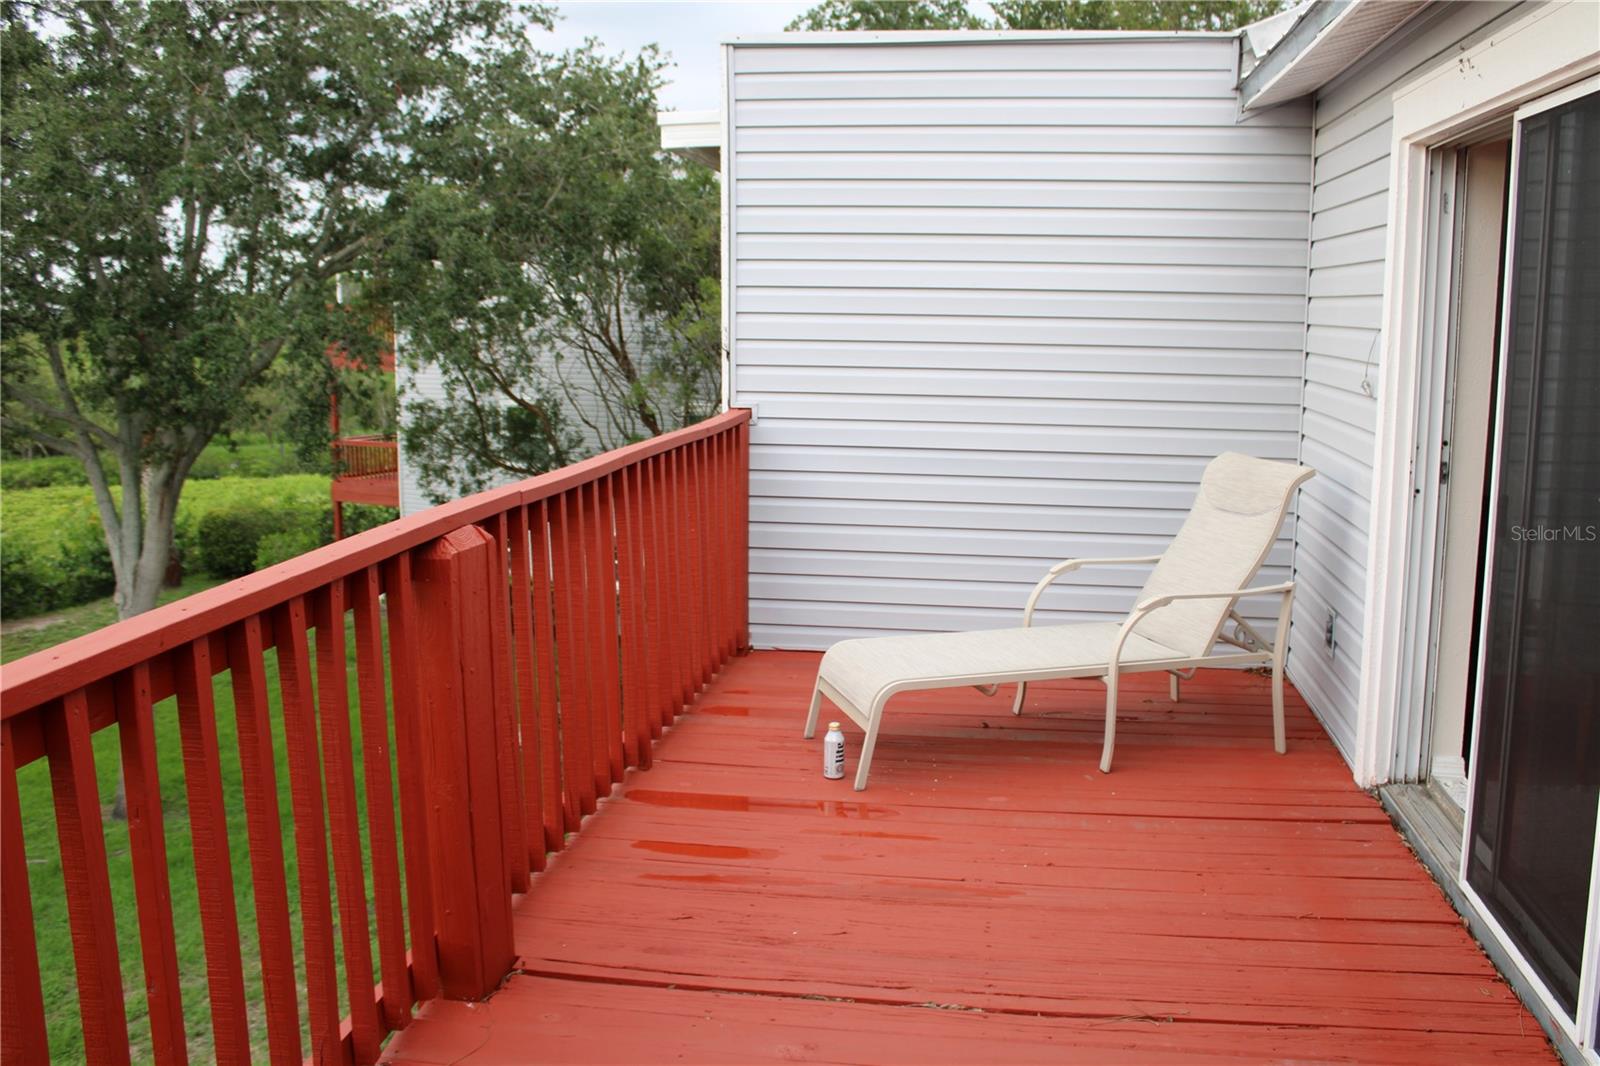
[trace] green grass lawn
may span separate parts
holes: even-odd
[[[41,760],[19,769],[18,780],[46,1010],[53,1062],[84,1061],[70,936],[47,765]],[[204,1062],[213,1059],[205,964],[175,701],[169,699],[154,707],[155,730],[176,943],[191,1061]],[[250,1017],[256,1057],[265,1062],[265,1034],[253,898],[234,705],[229,674],[222,673],[214,684],[221,772]],[[134,1062],[150,1062],[151,1055],[127,825],[107,820],[105,836],[116,915],[120,956]],[[266,678],[272,702],[277,784],[293,931],[305,1029],[304,978],[293,828],[275,652],[266,653]],[[0,649],[7,661],[95,628],[115,615],[107,600],[75,608],[57,625],[5,637]],[[118,740],[114,726],[94,735],[94,753],[102,803],[109,804],[116,791],[120,774]],[[368,915],[371,922],[370,861],[365,838],[365,796],[360,783],[361,739],[357,717],[353,624],[347,625],[346,648],[364,862],[368,863]],[[173,595],[196,591],[214,582],[194,579]],[[340,960],[340,1015],[347,1014]]]

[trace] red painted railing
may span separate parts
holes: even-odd
[[[259,966],[270,1061],[373,1062],[387,1033],[406,1025],[415,1003],[434,996],[476,998],[493,990],[512,964],[510,902],[629,767],[649,767],[653,741],[727,658],[746,646],[748,411],[735,411],[555,472],[406,518],[8,665],[0,682],[0,998],[0,1055],[7,1064],[45,1061],[48,1051],[29,877],[17,769],[48,759],[86,1057],[95,1064],[128,1061],[130,1045],[92,734],[115,728],[120,750],[151,1044],[157,1063],[185,1063],[187,1055],[157,764],[157,703],[175,696],[215,1054],[222,1063],[248,1063],[252,1054],[244,971]],[[222,772],[212,678],[226,671],[232,688],[249,847],[249,872],[231,868]],[[286,754],[293,842],[282,839],[274,735],[280,727]],[[239,925],[234,880],[250,877],[257,921],[253,944]],[[296,955],[286,857],[292,845],[302,949]],[[350,702],[346,639],[354,639],[355,701]],[[269,693],[267,650],[276,649],[277,699]],[[340,959],[349,1014],[340,1018]],[[363,850],[358,789],[367,815]]]
[[[353,478],[395,475],[398,471],[397,442],[393,437],[369,435],[334,439],[332,443],[334,477],[339,478]]]

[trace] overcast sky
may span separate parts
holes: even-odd
[[[720,41],[735,36],[780,32],[795,17],[813,4],[772,0],[736,2],[729,0],[583,0],[555,4],[559,17],[553,34],[538,33],[535,40],[539,47],[553,51],[580,44],[586,37],[598,38],[607,52],[634,55],[646,44],[657,43],[669,55],[672,65],[663,72],[667,82],[658,97],[662,110],[717,110],[720,106]]]

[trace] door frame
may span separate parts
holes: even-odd
[[[1442,205],[1430,164],[1437,149],[1564,89],[1577,96],[1600,84],[1600,49],[1594,48],[1594,8],[1586,3],[1537,5],[1488,26],[1433,66],[1395,89],[1390,161],[1390,199],[1380,341],[1381,355],[1366,578],[1354,776],[1363,787],[1425,777],[1430,746],[1412,738],[1426,738],[1426,701],[1415,699],[1415,664],[1427,662],[1432,627],[1406,622],[1431,617],[1440,550],[1437,538],[1425,535],[1431,519],[1418,505],[1419,469],[1437,485],[1437,465],[1418,464],[1430,429],[1428,389],[1441,376],[1445,337],[1422,312],[1436,305],[1427,296],[1439,250],[1431,245]],[[1594,1006],[1600,997],[1600,850],[1597,846],[1578,1011],[1571,1017],[1555,1002],[1504,930],[1462,879],[1463,899],[1512,963],[1531,1008],[1588,1062],[1600,1066]],[[1515,144],[1508,165],[1516,166]]]
[[[1473,759],[1468,775],[1468,800],[1463,819],[1464,830],[1457,879],[1460,890],[1542,1000],[1549,1013],[1592,1062],[1597,1060],[1596,1005],[1600,992],[1600,801],[1595,811],[1596,841],[1593,849],[1584,942],[1580,954],[1580,980],[1575,1010],[1571,1015],[1550,995],[1541,979],[1478,892],[1468,881],[1476,798],[1476,779],[1481,770],[1481,760]],[[1501,276],[1507,278],[1500,308],[1500,348],[1497,371],[1491,458],[1487,473],[1490,479],[1489,512],[1482,552],[1492,560],[1497,540],[1502,433],[1509,361],[1503,356],[1511,341],[1510,324],[1513,299],[1510,282],[1516,244],[1514,234],[1507,238]],[[1508,229],[1515,224],[1520,195],[1519,166],[1523,120],[1600,91],[1600,75],[1543,96],[1518,108],[1514,115],[1511,149],[1508,161],[1509,193],[1505,215]],[[1479,618],[1477,676],[1481,679],[1488,676],[1490,612],[1483,610]],[[1474,687],[1472,749],[1477,751],[1482,729],[1483,685]],[[1489,596],[1491,575],[1486,573],[1483,594]]]

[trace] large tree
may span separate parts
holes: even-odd
[[[406,150],[421,125],[448,115],[451,95],[474,71],[513,52],[527,22],[548,22],[545,10],[486,3],[434,3],[410,12],[367,0],[333,3],[116,3],[8,0],[0,40],[3,158],[0,216],[4,278],[4,406],[10,429],[84,463],[114,564],[118,612],[125,617],[152,607],[167,564],[178,498],[191,466],[204,446],[247,407],[251,389],[277,360],[296,359],[307,374],[326,375],[330,343],[357,354],[374,344],[370,317],[334,304],[331,278],[367,264],[382,243],[383,201],[411,165]]]
[[[991,0],[992,21],[981,18],[962,0],[825,0],[790,23],[789,30],[957,30],[980,29],[1021,30],[1231,30],[1275,13],[1285,7],[1285,0]]]
[[[996,28],[1027,30],[1108,30],[1209,31],[1229,31],[1274,14],[1285,6],[1284,0],[992,0]]]
[[[425,489],[438,497],[544,471],[577,457],[587,444],[605,448],[681,426],[713,411],[719,396],[718,197],[714,174],[661,153],[654,96],[662,60],[652,49],[625,63],[607,58],[591,46],[559,57],[515,56],[477,78],[452,101],[459,108],[415,146],[428,179],[415,181],[392,202],[393,222],[380,273],[397,308],[402,360],[441,376],[444,394],[403,396],[407,453],[417,463]]]
[[[986,23],[971,11],[964,0],[825,0],[792,21],[786,28],[791,31],[918,30],[983,29]]]

